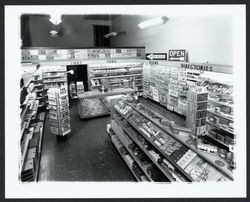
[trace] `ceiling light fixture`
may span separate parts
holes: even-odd
[[[58,37],[58,31],[54,30],[52,30],[50,31],[51,37],[55,38]]]
[[[167,17],[163,16],[161,17],[160,17],[144,21],[138,24],[138,26],[142,29],[153,26],[158,25],[165,24],[169,19]]]
[[[55,25],[57,25],[61,23],[61,15],[59,14],[52,14],[51,16],[50,14],[50,19],[49,20]]]

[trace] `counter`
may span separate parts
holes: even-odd
[[[111,91],[105,92],[100,92],[99,90],[89,91],[82,94],[78,94],[77,98],[78,100],[78,112],[81,119],[100,116],[104,115],[108,115],[110,110],[109,109],[109,104],[106,100],[107,97],[110,96],[125,94],[134,93],[135,91],[134,89],[130,88],[116,88]]]

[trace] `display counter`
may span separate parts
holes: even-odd
[[[109,113],[109,105],[106,98],[110,96],[125,94],[134,93],[135,91],[134,89],[130,88],[117,88],[107,92],[102,92],[98,90],[90,91],[86,92],[82,94],[78,94],[77,98],[78,100],[78,110],[80,118],[82,119],[99,116],[106,115],[110,114]]]
[[[184,132],[176,127],[175,123],[144,105],[140,103],[128,101],[122,99],[115,102],[111,115],[111,127],[117,137],[126,145],[127,143],[123,141],[125,138],[131,140],[134,144],[138,146],[139,150],[151,159],[152,161],[159,169],[156,173],[162,172],[170,181],[208,182],[225,181],[229,181],[233,180],[233,172],[232,167],[226,154],[222,157],[219,151],[212,151],[212,146],[208,144],[205,144],[209,149],[199,147],[201,144],[191,132]]]

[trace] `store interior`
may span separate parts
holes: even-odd
[[[21,182],[59,181],[138,182],[206,182],[233,181],[236,164],[234,149],[237,140],[234,131],[233,94],[232,19],[228,16],[167,16],[106,14],[92,15],[74,15],[22,14],[20,18],[21,57],[20,100],[20,113],[21,125],[19,141],[20,148],[19,177]]]

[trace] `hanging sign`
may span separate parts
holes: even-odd
[[[186,61],[186,50],[169,50],[169,61]]]
[[[146,60],[167,60],[167,53],[146,53]]]

